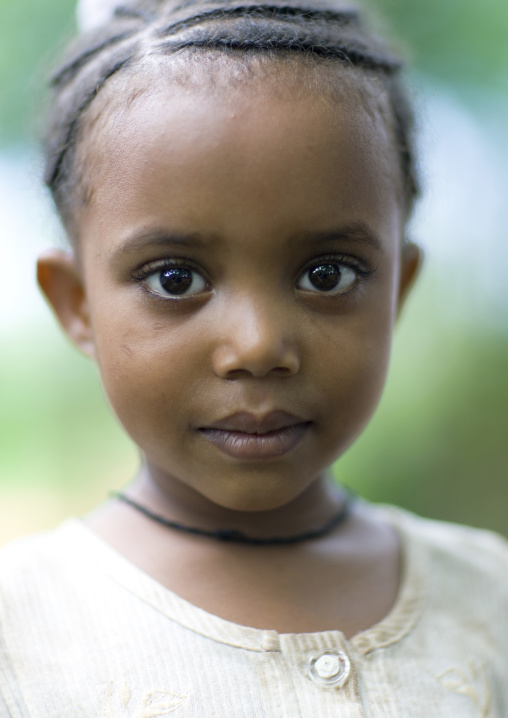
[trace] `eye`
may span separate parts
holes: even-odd
[[[346,291],[356,282],[358,274],[353,268],[343,264],[323,262],[311,267],[305,270],[298,280],[297,287],[306,291],[316,292],[334,295],[339,294]]]
[[[195,295],[203,292],[207,289],[207,284],[204,278],[197,272],[187,267],[180,267],[176,266],[170,267],[166,266],[160,270],[148,274],[144,280],[144,282],[152,292],[164,296],[184,296]]]

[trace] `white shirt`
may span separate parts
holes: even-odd
[[[18,541],[0,551],[0,718],[280,718],[506,718],[508,714],[508,544],[501,538],[486,532],[421,519],[400,510],[386,507],[379,510],[398,529],[403,543],[404,569],[397,601],[386,619],[347,641],[339,629],[309,634],[284,634],[237,625],[203,611],[174,594],[126,560],[95,535],[79,520],[73,519],[51,532]]]

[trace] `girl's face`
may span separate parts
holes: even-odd
[[[122,424],[144,454],[161,488],[182,482],[219,506],[240,510],[267,510],[282,506],[304,491],[358,436],[377,405],[386,375],[394,318],[417,265],[416,252],[400,250],[403,219],[397,162],[389,132],[374,110],[349,89],[333,104],[310,90],[293,90],[251,78],[248,85],[227,91],[167,86],[162,81],[152,94],[137,98],[128,110],[112,112],[98,122],[85,146],[93,171],[89,204],[80,218],[80,265],[75,271],[64,257],[52,256],[45,288],[72,337],[98,361],[107,394]]]

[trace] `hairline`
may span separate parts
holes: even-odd
[[[316,93],[322,99],[333,104],[355,97],[361,101],[367,112],[382,121],[390,136],[396,186],[397,198],[401,205],[408,204],[403,191],[404,181],[397,152],[393,114],[388,103],[388,92],[378,80],[376,71],[350,66],[338,60],[316,56],[309,53],[244,51],[188,47],[174,54],[151,52],[144,55],[136,66],[126,66],[111,78],[80,118],[79,130],[73,150],[72,163],[74,180],[72,185],[73,207],[63,220],[73,248],[79,247],[79,233],[75,215],[86,209],[94,190],[90,177],[94,174],[90,161],[89,143],[94,142],[94,137],[104,131],[111,120],[121,112],[128,113],[136,103],[160,91],[160,86],[140,81],[132,86],[133,76],[146,77],[146,72],[157,72],[162,81],[174,84],[179,90],[205,92],[234,89],[258,91],[259,83],[247,85],[246,81],[254,77],[258,82],[266,74],[271,90],[279,96],[297,93],[303,95]],[[300,68],[300,73],[284,73],[286,79],[295,78],[288,82],[280,82],[273,72],[274,65],[283,70]],[[120,82],[131,87],[127,95],[117,90]],[[196,60],[205,70],[197,79],[195,74]],[[177,73],[171,70],[177,63],[185,64],[183,72]],[[306,70],[302,76],[301,67]]]

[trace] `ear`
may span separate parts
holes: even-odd
[[[420,247],[412,243],[404,243],[401,252],[400,262],[401,262],[399,281],[399,288],[397,306],[397,317],[399,315],[408,295],[410,290],[414,283],[418,275],[422,265],[423,259],[423,253]]]
[[[52,308],[64,331],[73,343],[87,356],[94,358],[94,347],[93,334],[90,321],[89,308],[84,283],[73,252],[53,249],[49,250],[39,257],[37,264],[37,278],[39,286]]]

